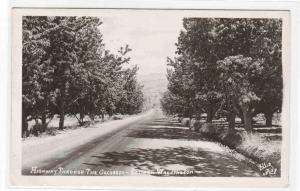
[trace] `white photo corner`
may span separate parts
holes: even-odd
[[[293,85],[295,74],[292,41],[295,37],[295,12],[300,9],[291,10],[292,1],[279,9],[274,1],[261,6],[258,2],[246,2],[247,8],[240,4],[229,6],[224,0],[215,9],[199,2],[192,8],[192,2],[173,1],[170,5],[146,2],[144,6],[140,3],[130,2],[119,7],[115,1],[108,5],[100,1],[99,5],[76,4],[72,7],[52,4],[48,6],[16,6],[11,8],[12,70],[12,107],[10,164],[9,177],[10,185],[19,187],[91,188],[201,188],[215,187],[220,188],[278,188],[287,189],[291,183],[291,167],[295,162],[291,157],[291,150],[297,147],[290,142],[295,140],[295,114],[290,113],[294,107]],[[275,8],[267,10],[268,5]]]

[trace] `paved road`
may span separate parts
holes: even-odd
[[[219,176],[226,177],[230,176],[241,177],[260,176],[256,168],[239,155],[234,155],[227,149],[215,143],[206,140],[195,133],[191,132],[186,128],[180,126],[176,121],[166,118],[158,111],[151,116],[125,126],[119,130],[98,138],[80,147],[64,156],[57,156],[46,161],[42,161],[36,165],[37,169],[23,169],[23,174],[31,175],[35,173],[40,174],[57,175],[133,175],[174,176],[195,176],[214,177]]]

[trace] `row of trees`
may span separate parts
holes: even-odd
[[[127,65],[130,60],[127,53],[132,50],[127,46],[121,47],[116,55],[104,48],[103,37],[99,28],[102,23],[100,19],[95,17],[65,17],[27,16],[23,18],[23,39],[22,90],[22,132],[26,132],[28,127],[27,122],[33,119],[37,120],[40,119],[44,130],[51,119],[58,113],[60,119],[59,124],[59,129],[63,129],[65,116],[67,113],[76,116],[81,125],[85,116],[88,115],[93,121],[96,114],[104,117],[105,114],[112,115],[116,113],[127,114],[133,114],[141,111],[143,102],[142,86],[137,81],[136,77],[138,69],[136,66],[131,67]]]
[[[176,58],[167,60],[169,67],[167,76],[169,81],[168,90],[164,95],[161,101],[163,110],[168,114],[175,114],[187,117],[194,115],[201,116],[202,112],[207,114],[207,122],[212,122],[212,119],[218,115],[225,116],[229,122],[230,129],[234,129],[236,115],[243,119],[245,130],[252,131],[252,117],[259,113],[264,113],[268,127],[272,124],[272,117],[274,112],[280,112],[282,104],[282,90],[283,86],[282,73],[281,47],[282,37],[282,21],[279,19],[256,19],[236,18],[232,19],[226,18],[183,18],[183,24],[184,30],[180,33],[177,44]]]

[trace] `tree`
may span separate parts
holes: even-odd
[[[137,68],[125,69],[122,67],[131,60],[126,54],[131,51],[128,45],[121,47],[117,54],[113,54],[104,47],[102,34],[99,27],[102,23],[101,19],[94,17],[42,17],[23,17],[23,36],[22,95],[22,133],[26,132],[28,127],[27,121],[34,119],[38,122],[40,118],[44,128],[54,115],[58,114],[60,119],[59,124],[59,129],[63,129],[65,115],[70,114],[76,116],[79,122],[82,126],[84,117],[88,115],[93,122],[95,115],[101,115],[102,119],[107,112],[110,115],[119,111],[130,114],[139,112],[143,101],[142,86],[136,82]],[[126,98],[122,104],[127,106],[123,108],[117,108],[124,94]]]
[[[161,106],[164,113],[168,115],[178,115],[179,113],[179,116],[185,117],[189,116],[184,112],[184,103],[182,98],[175,95],[169,91],[166,91],[163,95],[162,99],[161,100]]]
[[[256,84],[255,93],[262,99],[256,104],[255,113],[264,113],[267,120],[267,125],[271,126],[273,113],[276,111],[280,111],[282,103],[282,89],[283,85],[282,78],[281,42],[282,32],[282,21],[279,19],[220,19],[217,23],[215,31],[218,39],[218,49],[222,50],[220,58],[222,59],[227,56],[232,55],[243,55],[247,57],[250,57],[254,60],[261,60],[264,64],[262,75],[254,82]]]
[[[265,115],[267,127],[272,125],[272,117],[274,112],[281,112],[282,102],[282,91],[283,87],[282,68],[282,21],[279,19],[269,19],[264,22],[264,27],[260,29],[260,35],[256,42],[255,50],[256,50],[255,54],[264,60],[264,69],[263,73],[262,80],[257,89],[257,93],[261,96],[261,100],[257,106],[256,111],[258,113],[262,112]]]
[[[167,60],[168,64],[171,68],[167,72],[167,78],[169,82],[168,86],[168,90],[170,93],[169,98],[174,98],[173,101],[178,100],[173,104],[177,105],[174,108],[179,115],[185,117],[191,117],[194,113],[199,116],[201,115],[201,109],[197,103],[195,99],[196,97],[195,92],[196,94],[196,87],[193,83],[191,75],[190,68],[188,57],[184,56],[180,56],[173,60],[169,58]],[[167,98],[169,97],[164,97]]]
[[[215,63],[219,59],[218,50],[215,45],[216,41],[215,27],[216,19],[211,19],[185,18],[183,21],[183,26],[185,30],[181,32],[178,39],[177,48],[177,54],[183,57],[188,57],[189,62],[184,63],[188,65],[189,71],[191,78],[191,82],[195,88],[194,93],[196,101],[203,108],[207,114],[207,122],[211,122],[220,104],[221,99],[222,95],[218,92],[218,85],[219,81]]]
[[[78,29],[76,32],[76,39],[75,43],[76,47],[77,61],[74,65],[74,74],[77,78],[74,78],[73,87],[74,91],[73,95],[77,95],[73,99],[77,101],[73,104],[77,110],[72,113],[80,113],[80,123],[82,123],[84,115],[89,115],[89,116],[93,122],[97,108],[98,98],[100,93],[104,87],[102,86],[106,86],[108,82],[104,74],[103,61],[104,44],[102,42],[102,35],[98,27],[102,24],[101,20],[99,18],[91,17],[79,17],[76,21],[75,30]]]
[[[267,125],[271,123],[271,118],[274,112],[280,110],[282,101],[282,80],[281,57],[281,41],[282,21],[279,19],[259,19],[233,18],[183,18],[183,30],[179,35],[175,60],[181,60],[183,64],[176,64],[184,67],[186,72],[184,75],[179,73],[179,67],[175,64],[171,65],[174,70],[172,74],[175,77],[169,78],[169,92],[175,96],[183,102],[190,95],[195,105],[188,107],[191,112],[200,111],[204,110],[207,115],[207,122],[211,122],[216,112],[221,110],[226,113],[231,128],[234,129],[235,117],[237,115],[264,113],[267,119]],[[243,79],[247,81],[248,85],[243,94],[250,99],[249,104],[238,104],[232,101],[237,100],[232,98],[238,94],[231,94],[229,86],[224,84],[224,68],[220,67],[218,63],[228,62],[228,60],[236,62],[244,62],[252,67],[252,63],[265,66],[260,68],[261,71],[255,74],[255,78],[247,79],[248,75],[244,75]],[[178,92],[186,92],[188,88],[190,91],[188,96]],[[245,123],[249,123],[251,117],[249,115]],[[237,55],[242,55],[242,60],[238,60]],[[251,112],[244,112],[251,106]],[[251,62],[246,62],[247,58],[251,58]],[[175,79],[182,81],[179,84]],[[176,90],[175,86],[180,87]],[[250,128],[248,124],[245,127]],[[180,77],[181,75],[186,77]],[[187,88],[181,88],[186,86]]]
[[[77,56],[76,55],[76,47],[74,42],[76,39],[76,34],[74,30],[74,25],[76,21],[76,17],[54,17],[50,19],[53,26],[51,30],[47,35],[50,42],[50,46],[47,52],[48,52],[50,61],[50,65],[54,68],[53,83],[54,90],[55,96],[55,104],[57,108],[56,110],[59,115],[60,120],[59,123],[59,129],[64,129],[64,120],[67,109],[69,104],[72,99],[72,95],[70,94],[70,90],[72,86],[71,82],[75,80],[73,75],[74,71],[74,63],[76,63]]]
[[[47,17],[35,17],[27,16],[23,18],[23,37],[22,42],[23,46],[22,51],[22,97],[22,134],[28,131],[27,127],[28,127],[27,121],[34,119],[36,120],[41,119],[44,128],[40,131],[44,131],[46,127],[46,120],[47,116],[51,115],[50,111],[52,100],[54,95],[50,85],[54,80],[50,77],[54,74],[53,68],[50,64],[50,59],[49,59],[47,50],[49,49],[50,45],[49,40],[45,34],[45,30],[47,33],[52,27],[51,23]]]
[[[122,73],[122,87],[123,87],[122,91],[122,95],[120,100],[117,105],[117,109],[119,113],[126,114],[135,114],[139,112],[141,112],[143,104],[144,99],[142,91],[142,87],[137,81],[136,77],[138,69],[137,65],[132,67],[132,68],[125,69]]]
[[[225,93],[230,100],[232,105],[237,112],[239,107],[242,109],[244,121],[244,127],[248,132],[252,132],[252,118],[255,108],[255,103],[261,100],[255,93],[256,84],[253,83],[253,80],[257,80],[257,77],[261,75],[263,71],[263,62],[257,61],[253,61],[253,59],[249,57],[244,57],[241,55],[236,56],[231,56],[227,57],[223,60],[217,62],[218,68],[221,72],[221,76],[223,83]]]

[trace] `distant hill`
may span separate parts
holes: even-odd
[[[167,89],[168,81],[165,73],[151,73],[151,74],[143,75],[138,76],[138,81],[144,86],[143,90],[146,100],[146,107],[150,107],[157,106],[160,104],[160,100],[162,96],[162,95]]]

